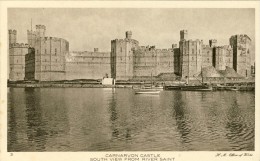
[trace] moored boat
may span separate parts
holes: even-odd
[[[147,89],[143,90],[139,90],[135,91],[135,94],[158,94],[161,92],[159,90]]]

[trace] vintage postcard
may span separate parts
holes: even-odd
[[[88,2],[56,1],[50,2],[16,1],[8,2],[4,0],[1,4],[1,94],[1,160],[8,161],[114,161],[259,161],[259,110],[257,82],[256,66],[259,62],[259,24],[260,2],[256,1],[205,1],[201,2],[197,1],[142,1],[92,1]]]

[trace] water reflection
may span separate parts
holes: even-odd
[[[242,116],[245,114],[243,110],[242,108],[241,110],[241,104],[242,104],[241,100],[237,100],[240,98],[234,96],[233,94],[231,98],[230,96],[231,104],[227,110],[227,117],[228,117],[227,121],[226,126],[227,131],[226,136],[231,144],[233,150],[240,150],[244,149],[245,150],[249,150],[253,148],[254,146],[254,142],[253,142],[250,144],[247,143],[249,136],[249,139],[251,139],[250,137],[254,137],[253,132],[254,134],[254,128],[250,127],[247,126],[245,119],[244,121],[245,116]],[[247,98],[246,97],[242,100],[245,101],[246,101]]]
[[[17,145],[17,139],[18,141],[17,135],[18,131],[17,130],[17,121],[15,111],[15,107],[14,102],[15,100],[14,95],[15,90],[11,89],[10,90],[8,94],[8,98],[14,98],[7,103],[9,103],[8,106],[9,107],[8,110],[9,117],[8,118],[8,146],[7,144],[8,148],[8,151],[15,149],[16,148],[11,145]]]
[[[185,117],[185,113],[184,109],[186,108],[185,99],[186,101],[185,94],[187,93],[179,93],[175,92],[173,96],[174,100],[173,98],[174,109],[174,113],[173,117],[175,118],[177,126],[178,131],[179,131],[182,143],[186,144],[190,142],[189,138],[190,128],[187,121],[187,117]]]
[[[31,88],[25,88],[24,92],[25,96],[25,101],[26,107],[25,112],[26,110],[26,116],[27,128],[26,128],[28,140],[30,142],[32,142],[36,144],[36,150],[39,151],[43,151],[45,150],[46,138],[47,133],[45,130],[45,124],[42,120],[42,116],[41,116],[43,113],[41,109],[42,108],[39,103],[40,103],[40,100],[39,100],[41,97],[37,91],[37,89]]]
[[[104,89],[86,88],[82,89],[74,88],[30,88],[26,89],[20,88],[10,88],[8,95],[8,151],[123,151],[150,151],[207,150],[254,150],[254,129],[255,125],[254,114],[254,93],[246,92],[229,92],[225,91],[215,92],[163,91],[158,95],[135,95],[132,89]]]

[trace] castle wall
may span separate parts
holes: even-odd
[[[138,48],[138,49],[134,51],[134,77],[149,76],[149,77],[158,75],[157,74],[157,53],[155,49],[149,50],[151,49],[147,48],[141,47],[143,48]]]
[[[161,50],[156,50],[157,54],[157,75],[161,74],[162,73],[174,73],[174,58],[173,49],[163,49]]]
[[[174,65],[173,63],[174,59],[173,50],[171,49],[155,49],[154,47],[148,48],[150,47],[141,47],[134,51],[134,77],[142,77],[142,76],[146,77],[150,76],[156,76],[162,73],[173,73],[174,71]]]
[[[80,79],[101,79],[106,76],[106,74],[110,75],[111,71],[110,64],[110,52],[97,52],[99,51],[91,52],[86,51],[84,52],[70,52],[66,57],[66,78],[67,80]]]
[[[11,81],[24,80],[25,74],[25,56],[28,52],[28,45],[26,44],[20,43],[22,44],[16,43],[11,45],[9,49],[9,69],[10,67],[9,76],[9,80]]]

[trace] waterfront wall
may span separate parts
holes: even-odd
[[[156,76],[160,74],[161,73],[173,73],[174,71],[174,57],[173,50],[171,49],[156,49],[153,45],[152,47],[146,46],[148,47],[140,47],[136,50],[134,52],[134,77],[140,77],[145,76],[143,77],[152,76]]]
[[[66,55],[66,80],[81,79],[101,79],[107,75],[110,75],[111,71],[110,64],[110,52],[99,52],[97,48],[95,48],[94,52],[87,51],[81,52],[70,52],[70,53]]]
[[[235,35],[230,38],[230,45],[221,46],[217,46],[217,40],[213,39],[209,40],[209,45],[204,45],[202,40],[188,40],[188,30],[180,31],[179,49],[175,43],[168,49],[158,49],[153,46],[140,46],[137,40],[132,39],[132,32],[127,30],[125,39],[116,39],[111,41],[111,52],[100,52],[98,48],[94,48],[94,51],[85,51],[69,52],[69,43],[66,39],[45,36],[46,28],[44,25],[36,25],[36,31],[27,31],[28,45],[16,43],[17,30],[9,30],[9,49],[10,71],[9,78],[11,81],[22,80],[29,80],[50,81],[80,79],[101,79],[108,76],[119,80],[144,79],[166,73],[172,73],[183,78],[195,79],[201,73],[201,69],[205,67],[209,67],[213,66],[216,70],[224,70],[228,67],[232,68],[243,77],[249,77],[251,74],[251,66],[250,47],[251,39],[246,35]]]

